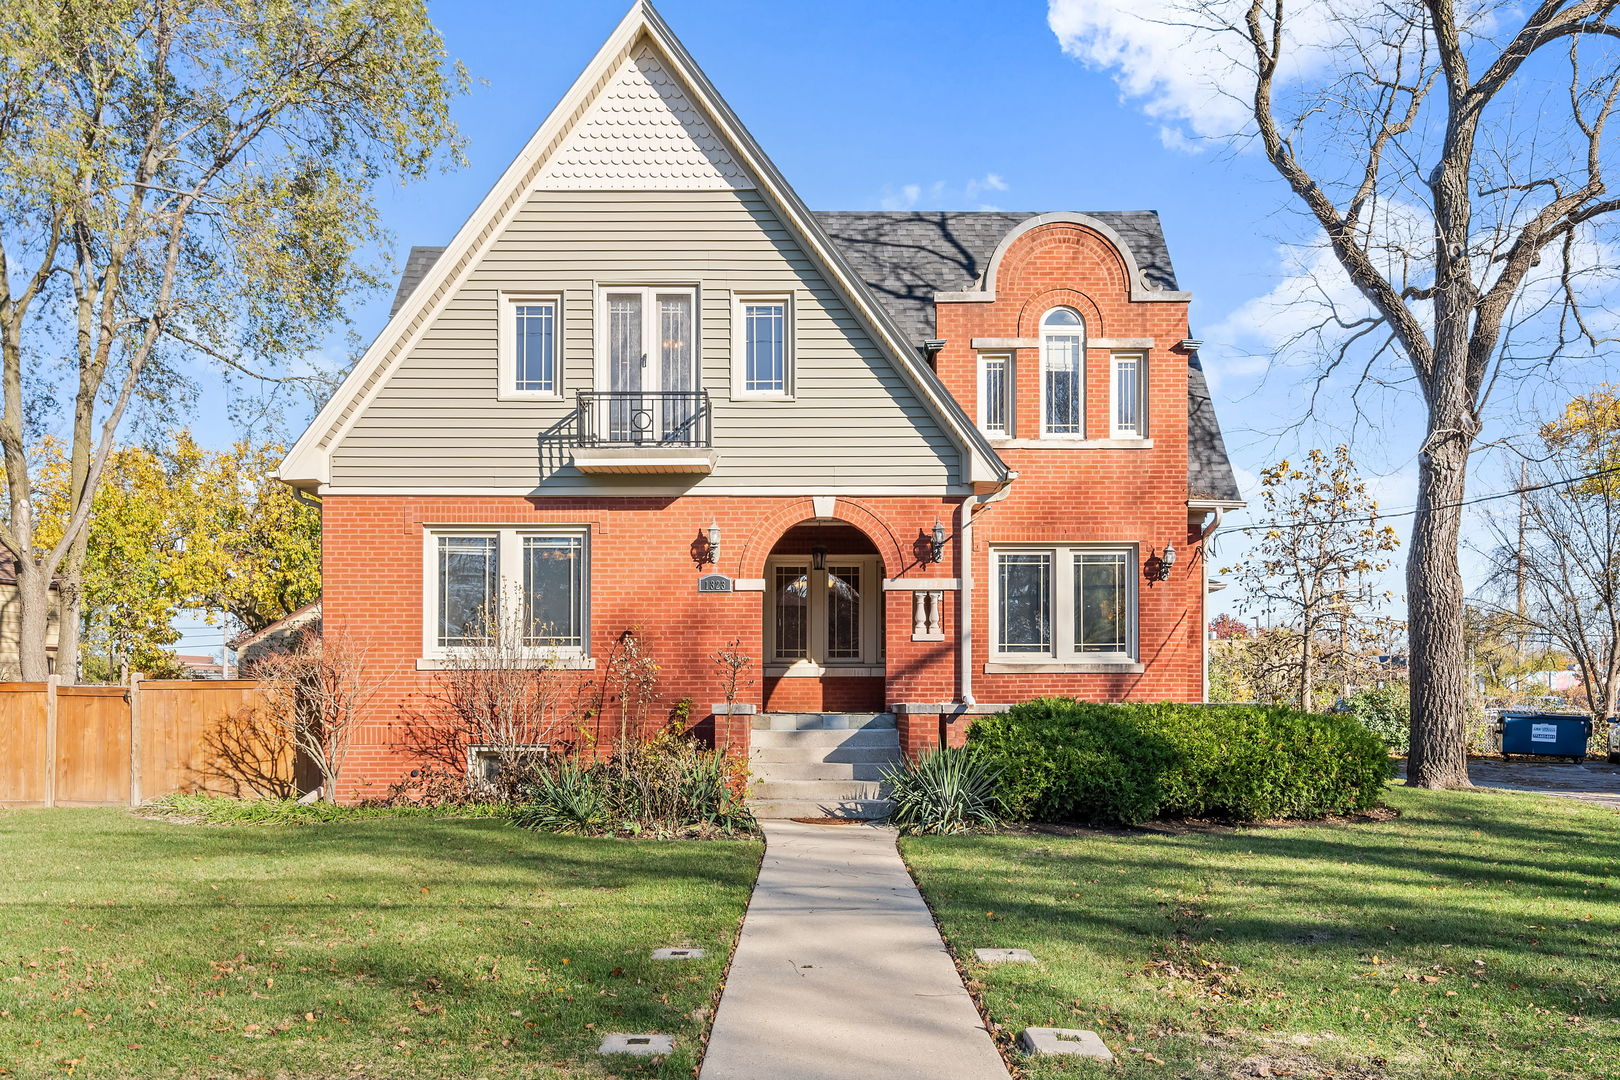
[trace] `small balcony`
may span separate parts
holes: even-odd
[[[578,396],[578,442],[573,454],[573,465],[582,472],[597,474],[665,474],[708,475],[718,458],[712,448],[711,405],[707,391],[694,391],[579,391]]]

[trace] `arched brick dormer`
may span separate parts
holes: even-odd
[[[992,294],[1007,284],[1030,259],[1053,244],[1083,250],[1090,247],[1111,270],[1111,277],[1133,301],[1161,301],[1187,302],[1190,294],[1150,288],[1144,279],[1130,245],[1109,225],[1090,215],[1073,212],[1059,212],[1033,216],[1020,223],[1003,236],[988,260],[978,288]]]

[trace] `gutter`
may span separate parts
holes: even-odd
[[[1240,507],[1245,504],[1213,500],[1205,502],[1189,500],[1189,507],[1206,510],[1212,513],[1212,517],[1199,535],[1201,572],[1200,613],[1200,634],[1202,669],[1202,700],[1208,704],[1210,691],[1210,660],[1207,615],[1207,598],[1209,594],[1209,563],[1207,541],[1218,528],[1227,509]]]
[[[1012,489],[1012,482],[1018,478],[1018,472],[1008,471],[1007,480],[992,494],[964,498],[958,509],[958,538],[960,566],[959,613],[959,702],[967,708],[976,704],[972,689],[973,662],[972,639],[973,560],[972,553],[972,522],[975,511],[1008,497]]]

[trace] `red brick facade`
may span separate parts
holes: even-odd
[[[979,505],[972,522],[972,695],[980,703],[1008,703],[1051,693],[1101,700],[1198,700],[1202,695],[1203,555],[1187,502],[1187,303],[1131,300],[1125,263],[1106,238],[1079,224],[1054,223],[1037,227],[1014,240],[997,267],[994,301],[938,304],[936,370],[970,416],[978,415],[976,339],[1033,339],[1042,313],[1060,303],[1083,314],[1088,339],[1148,339],[1148,446],[1063,448],[1004,445],[996,449],[1018,475],[1005,498]],[[739,700],[781,711],[839,711],[958,701],[962,688],[959,592],[946,591],[941,640],[913,641],[912,592],[892,588],[884,594],[884,676],[781,678],[760,671],[768,593],[758,588],[768,557],[791,529],[818,519],[809,497],[548,498],[332,494],[324,500],[325,628],[358,641],[386,688],[352,749],[344,797],[376,796],[424,760],[413,744],[413,716],[423,711],[437,676],[418,667],[423,657],[425,534],[432,526],[565,524],[588,529],[590,643],[597,667],[568,677],[601,688],[615,640],[634,627],[659,666],[657,701],[646,722],[663,724],[686,699],[692,724],[712,725],[717,743],[746,746],[747,717],[709,717],[710,707],[723,699],[721,673],[710,657],[733,638],[757,663]],[[990,659],[990,546],[1035,541],[1136,544],[1140,671],[1008,670]],[[886,579],[964,578],[958,496],[837,498],[827,535],[858,533],[878,556]],[[1086,350],[1086,436],[1107,438],[1110,352],[1103,346]],[[1038,349],[1022,347],[1015,352],[1017,444],[1034,431],[1040,391]],[[914,750],[938,741],[941,716],[921,710],[901,717],[904,744]],[[1169,581],[1148,580],[1148,563],[1170,541],[1180,553]],[[926,562],[926,534],[938,518],[951,532],[941,564]],[[700,595],[696,579],[718,570],[748,590]],[[696,560],[711,521],[721,529],[718,566]],[[959,741],[969,718],[949,722],[949,739]]]

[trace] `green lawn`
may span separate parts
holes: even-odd
[[[1099,1030],[1133,1077],[1531,1078],[1620,1076],[1620,813],[1538,795],[1424,792],[1392,786],[1388,800],[1402,815],[1385,823],[1166,835],[1151,833],[905,839],[901,847],[959,958],[979,947],[1028,947],[1040,962],[987,968],[967,962],[992,1018],[1008,1038],[1027,1025]],[[1098,1067],[1043,1059],[1029,1065],[1030,1077],[1102,1075]]]
[[[30,1078],[339,1078],[690,1077],[711,1018],[712,1002],[755,876],[761,847],[753,842],[638,842],[542,836],[494,820],[373,820],[309,827],[218,828],[141,820],[122,810],[0,811],[0,1075]],[[602,1034],[658,1031],[676,1036],[676,1053],[661,1064],[594,1055]],[[706,947],[704,961],[653,963],[649,950],[674,944]]]

